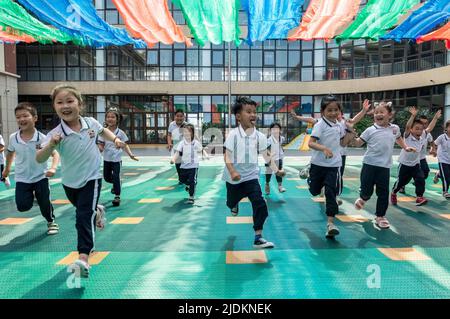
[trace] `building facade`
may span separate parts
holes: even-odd
[[[248,95],[258,102],[258,127],[268,127],[274,120],[282,125],[288,142],[302,131],[301,125],[289,116],[291,110],[307,116],[320,117],[320,101],[323,96],[332,93],[339,97],[346,115],[351,116],[359,112],[363,99],[378,100],[385,99],[392,100],[397,112],[414,105],[432,110],[445,108],[445,116],[450,116],[446,109],[450,106],[450,54],[442,41],[428,42],[419,45],[409,42],[382,41],[378,42],[362,40],[341,42],[307,41],[270,40],[250,46],[244,43],[237,47],[232,43],[228,51],[228,44],[187,47],[183,44],[166,45],[162,44],[146,49],[135,49],[129,46],[99,49],[85,48],[69,45],[16,45],[19,101],[29,101],[35,103],[39,110],[39,120],[38,127],[44,131],[50,130],[57,122],[49,96],[52,87],[62,82],[69,82],[80,89],[86,98],[86,114],[94,116],[103,121],[105,109],[111,106],[119,106],[124,118],[122,126],[130,137],[132,143],[166,144],[167,128],[176,109],[185,110],[189,121],[197,126],[199,134],[209,128],[216,128],[224,132],[230,122],[234,125],[234,116],[228,117],[228,52],[231,53],[231,104],[237,95]],[[96,6],[99,13],[108,23],[122,25],[122,21],[111,0],[96,0]],[[171,6],[176,23],[186,25],[182,13]],[[246,37],[246,18],[244,12],[240,16],[242,38]],[[185,25],[185,33],[190,33]]]

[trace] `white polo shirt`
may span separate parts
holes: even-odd
[[[88,181],[102,178],[100,170],[102,158],[97,145],[97,136],[103,132],[103,127],[98,121],[91,117],[79,117],[82,127],[79,133],[70,129],[64,121],[48,133],[44,146],[47,145],[53,135],[57,133],[61,134],[62,139],[55,149],[60,153],[62,177],[62,184],[71,188],[82,188]]]
[[[238,184],[250,180],[259,179],[259,175],[258,154],[266,150],[267,148],[267,137],[255,128],[250,135],[247,135],[241,125],[238,127],[230,131],[225,141],[224,146],[230,153],[230,159],[234,167],[241,177],[240,181],[232,181],[230,174],[226,166],[225,165],[222,179],[231,184]]]
[[[5,163],[4,151],[0,152],[0,165],[4,165]],[[5,146],[5,143],[3,138],[1,134],[0,136],[0,146]]]
[[[185,124],[187,122],[183,122],[179,127],[176,123],[176,121],[172,121],[169,125],[168,129],[168,133],[171,133],[171,135],[173,147],[171,151],[171,156],[173,156],[177,145],[183,138],[181,131],[180,132],[181,125]]]
[[[39,163],[36,160],[36,152],[41,148],[41,144],[45,142],[46,136],[42,133],[36,130],[35,131],[32,139],[26,142],[20,137],[20,130],[10,135],[8,151],[16,153],[15,160],[15,178],[16,182],[29,183],[35,183],[45,178],[45,172],[47,169],[47,162]]]
[[[420,163],[420,157],[421,151],[424,146],[423,138],[423,134],[419,139],[415,138],[412,134],[409,134],[408,136],[404,138],[406,145],[410,147],[413,147],[418,151],[414,152],[406,152],[403,148],[400,153],[399,160],[397,161],[403,165],[412,167]]]
[[[315,165],[326,167],[340,167],[342,164],[341,151],[341,147],[340,143],[342,137],[344,137],[346,133],[341,124],[337,122],[334,123],[322,117],[314,126],[312,131],[311,136],[317,140],[317,143],[326,147],[331,150],[333,154],[333,158],[326,158],[324,153],[321,151],[313,150],[311,158],[311,163]]]
[[[420,160],[426,159],[427,152],[428,148],[428,144],[433,142],[433,138],[432,135],[424,130],[422,135],[422,139],[424,147],[421,149],[420,156]]]
[[[439,136],[434,142],[437,146],[437,154],[438,162],[448,164],[450,164],[450,138],[444,133]]]
[[[401,135],[400,129],[397,125],[389,123],[387,127],[380,126],[375,123],[365,130],[360,137],[367,145],[367,149],[363,159],[363,163],[370,165],[388,168],[391,168],[392,164],[392,157],[394,146],[397,140]]]
[[[180,168],[184,169],[199,168],[199,157],[198,153],[202,151],[202,146],[198,140],[194,140],[191,142],[186,141],[184,138],[177,146],[176,150],[182,154],[181,159],[181,163]]]
[[[271,134],[267,140],[268,147],[270,151],[271,157],[274,161],[281,160],[284,158],[284,151],[282,147],[282,145],[284,142],[285,138],[282,136],[280,136],[280,141],[276,138],[273,136]]]
[[[105,145],[104,146],[103,157],[104,161],[113,162],[121,162],[121,158],[123,150],[122,148],[117,148],[114,143],[113,141],[107,141],[106,142],[102,135],[98,137],[98,142]],[[122,129],[117,128],[113,133],[123,142],[127,142],[128,138],[124,131],[120,130]]]
[[[345,156],[348,155],[348,147],[346,146],[342,147],[341,145],[341,156]],[[347,128],[345,119],[341,119],[341,121],[339,121],[339,123],[342,127],[342,128],[345,132]]]

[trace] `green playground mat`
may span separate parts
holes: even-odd
[[[76,249],[75,210],[66,200],[59,174],[51,179],[52,199],[61,204],[54,204],[60,235],[46,236],[46,224],[36,203],[30,212],[20,213],[16,211],[14,199],[14,175],[12,175],[13,186],[9,189],[0,184],[0,298],[450,298],[450,212],[439,185],[432,184],[433,173],[428,177],[426,196],[430,201],[426,206],[415,207],[413,185],[408,185],[397,207],[390,206],[387,215],[392,225],[390,230],[378,230],[372,222],[376,199],[372,197],[363,211],[356,211],[352,205],[358,194],[361,158],[348,158],[340,214],[343,219],[336,222],[342,233],[334,240],[325,239],[326,218],[323,203],[313,201],[304,180],[299,180],[297,171],[306,163],[306,158],[292,158],[285,161],[287,176],[284,182],[287,192],[279,194],[274,177],[271,184],[271,195],[266,196],[269,212],[263,235],[277,246],[272,250],[254,251],[251,218],[232,218],[225,204],[226,188],[221,178],[223,166],[218,159],[202,162],[199,171],[195,205],[184,204],[188,194],[177,182],[175,169],[164,157],[142,157],[139,163],[124,159],[122,174],[123,179],[122,204],[118,207],[112,207],[111,185],[103,182],[100,202],[106,206],[108,223],[105,229],[96,233],[96,254],[89,279],[77,279],[69,271],[70,267],[59,263]],[[251,203],[243,201],[240,205],[239,217],[251,217]],[[391,186],[395,179],[396,169],[396,163],[391,172]]]

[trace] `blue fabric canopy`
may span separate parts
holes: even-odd
[[[300,22],[302,10],[300,9],[305,0],[241,0],[242,6],[246,12],[248,17],[248,31],[247,42],[251,45],[256,41],[263,41],[267,39],[287,39],[288,31],[298,26]]]
[[[423,35],[427,34],[442,23],[445,23],[450,17],[450,0],[429,0],[420,8],[412,13],[406,20],[391,32],[379,38],[382,39],[392,39],[396,41],[400,41],[403,39],[410,39],[414,40]]]
[[[125,29],[123,29],[111,26],[99,17],[91,0],[60,0],[56,1],[48,0],[17,0],[20,4],[33,13],[42,21],[48,23],[69,34],[80,39],[83,44],[96,47],[101,47],[113,45],[124,45],[131,44],[138,48],[146,48],[145,42],[131,38]]]

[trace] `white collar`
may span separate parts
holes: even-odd
[[[29,142],[35,142],[39,141],[39,134],[38,130],[34,129],[34,133],[32,138],[27,142],[24,141],[21,137],[21,131],[19,130],[17,131],[16,136],[16,141],[21,144],[27,144]]]
[[[249,135],[247,135],[245,131],[239,123],[238,130],[238,131],[241,136],[242,137],[246,137],[248,136],[250,138],[254,138],[256,135],[256,127],[253,128],[253,132]]]
[[[375,123],[373,125],[378,129],[384,129],[389,128],[392,126],[391,122],[390,124],[389,122],[387,127],[381,126]]]
[[[61,123],[60,123],[62,131],[63,131],[64,135],[69,136],[67,135],[74,134],[79,134],[79,133],[74,131],[68,126],[64,120],[61,120]],[[89,129],[89,126],[85,118],[84,118],[80,116],[79,119],[81,126],[80,132],[84,130]]]

